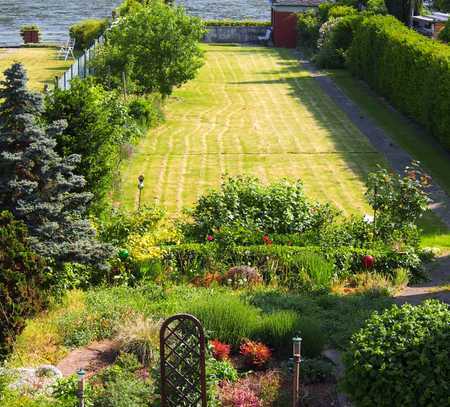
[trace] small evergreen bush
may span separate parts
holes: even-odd
[[[346,369],[344,384],[346,390],[357,406],[366,407],[377,406],[381,407],[400,406],[439,406],[448,405],[450,376],[449,357],[450,329],[450,313],[448,305],[435,301],[427,301],[421,305],[415,307],[408,304],[401,307],[394,306],[381,314],[374,313],[363,328],[353,335],[348,351],[344,359]]]
[[[321,25],[318,15],[313,11],[306,11],[308,12],[298,13],[297,16],[297,21],[298,41],[299,45],[308,47],[309,48],[315,49],[317,45],[317,41],[319,37],[319,30]]]
[[[24,327],[26,318],[33,316],[44,308],[48,303],[51,292],[52,277],[45,268],[44,260],[32,251],[27,241],[27,230],[24,224],[14,219],[10,212],[0,212],[0,359],[10,349],[15,337]]]

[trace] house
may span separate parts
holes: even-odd
[[[435,38],[437,37],[439,33],[444,27],[447,21],[449,20],[450,14],[443,13],[439,12],[433,12],[432,14],[423,16],[412,16],[413,27],[415,30],[427,36]]]
[[[296,14],[311,9],[318,8],[321,3],[325,2],[325,0],[271,0],[271,8],[272,36],[273,42],[276,47],[291,48],[295,48],[297,44],[297,21]]]

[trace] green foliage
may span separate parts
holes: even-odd
[[[351,15],[355,15],[358,13],[357,9],[351,6],[341,5],[336,5],[332,7],[331,7],[328,12],[328,19],[333,18],[338,18]]]
[[[423,125],[448,148],[450,148],[450,116],[448,112],[450,108],[450,48],[446,45],[423,36],[405,27],[397,20],[390,16],[373,16],[364,19],[355,32],[353,43],[348,52],[349,67],[354,74],[363,79],[378,93],[388,98],[393,105],[419,123]],[[439,82],[439,93],[434,87]]]
[[[206,27],[214,26],[237,27],[271,27],[271,21],[263,21],[241,20],[231,20],[223,19],[221,20],[209,20],[203,21]]]
[[[100,384],[93,397],[93,407],[146,407],[152,403],[154,396],[154,385],[148,380],[144,380],[136,376],[136,370],[137,364],[130,364],[129,360],[122,364],[120,357],[118,362],[112,366],[102,370],[99,374],[94,377],[95,381]]]
[[[361,20],[360,15],[351,15],[335,19],[330,19],[328,22],[324,23],[320,29],[320,37],[318,43],[319,53],[315,56],[314,60],[320,67],[329,68],[343,68],[345,65],[346,53],[352,42],[355,29]]]
[[[414,15],[417,15],[422,8],[423,0],[385,0],[385,2],[388,12],[404,23],[409,23],[411,16],[411,12],[412,6],[414,9]]]
[[[375,213],[374,222],[375,234],[387,243],[395,239],[401,240],[404,233],[406,243],[411,243],[411,239],[417,228],[417,222],[423,215],[427,211],[430,200],[427,195],[426,190],[430,183],[429,177],[424,174],[417,163],[413,163],[411,167],[407,167],[403,176],[391,173],[386,170],[381,168],[377,171],[369,174],[366,196]]]
[[[318,15],[313,11],[306,11],[308,12],[298,13],[297,16],[297,20],[298,40],[300,45],[305,46],[309,48],[316,49],[317,43],[319,36],[319,30],[321,25]]]
[[[366,13],[368,14],[372,14],[377,15],[377,14],[384,15],[388,13],[386,6],[385,0],[368,0],[367,3]]]
[[[154,126],[161,121],[163,117],[161,107],[161,102],[160,98],[156,95],[147,95],[143,96],[138,96],[132,99],[128,104],[128,113],[133,120],[138,124],[141,129],[146,130]]]
[[[207,364],[207,374],[210,380],[214,380],[215,382],[219,382],[225,381],[234,382],[238,380],[239,376],[237,371],[235,367],[230,362],[226,360],[220,361],[213,358],[209,358]]]
[[[212,190],[199,199],[192,212],[194,222],[190,231],[198,240],[203,241],[207,235],[213,235],[224,227],[229,226],[234,226],[244,227],[250,230],[259,230],[265,233],[287,233],[304,232],[311,229],[319,229],[333,220],[335,212],[330,206],[308,201],[304,193],[303,184],[299,181],[294,183],[284,180],[268,185],[264,185],[255,178],[247,177],[231,177],[224,180],[220,190]]]
[[[258,309],[248,305],[236,296],[212,296],[208,298],[203,298],[190,306],[188,312],[199,318],[206,330],[210,331],[210,336],[237,348],[243,338],[250,338],[257,327],[261,317]]]
[[[450,12],[450,0],[434,0],[433,2],[433,6],[437,9],[444,12]]]
[[[401,307],[395,306],[381,314],[375,313],[363,328],[353,335],[349,349],[344,358],[346,369],[344,384],[346,390],[351,396],[357,406],[390,406],[394,405],[435,406],[448,404],[450,376],[449,360],[450,322],[450,313],[448,305],[434,301],[428,301],[423,304],[415,307],[408,304]]]
[[[443,41],[441,42],[449,43],[450,41],[450,20],[448,20],[445,25],[445,26],[440,32],[438,36],[439,40]],[[449,8],[450,10],[450,6],[449,4]]]
[[[335,380],[335,369],[334,365],[330,362],[324,359],[320,358],[314,358],[302,360],[300,372],[301,376],[301,381],[306,384],[327,382]]]
[[[99,237],[103,241],[112,243],[116,246],[121,247],[125,246],[130,235],[134,234],[143,235],[155,228],[157,224],[164,216],[164,212],[161,208],[153,206],[143,206],[139,211],[133,212],[129,212],[120,208],[113,208],[110,213],[106,213],[101,217],[97,226]]]
[[[88,48],[93,44],[95,40],[103,34],[109,24],[109,19],[87,19],[79,22],[73,25],[69,29],[69,33],[71,38],[75,39],[75,48],[80,51],[84,50]]]
[[[27,90],[27,77],[24,67],[20,64],[15,64],[5,71],[5,80],[1,81],[0,98],[4,100],[0,107],[0,208],[10,210],[16,218],[23,221],[27,227],[32,248],[42,256],[50,258],[58,264],[69,262],[88,264],[104,267],[110,248],[96,241],[95,232],[85,217],[88,205],[92,198],[90,193],[81,191],[85,184],[85,179],[74,172],[81,158],[77,155],[69,155],[63,158],[55,151],[56,139],[64,131],[65,123],[58,120],[42,126],[43,103],[40,95]]]
[[[151,93],[158,92],[165,96],[170,95],[173,89],[194,78],[198,70],[203,64],[202,53],[198,44],[204,34],[203,24],[200,19],[186,15],[183,8],[168,5],[159,0],[149,2],[145,7],[135,7],[108,32],[106,44],[100,48],[93,63],[93,67],[98,80],[108,86],[117,87],[122,87],[123,73],[126,74],[128,89],[143,93]]]
[[[52,276],[46,271],[43,259],[32,251],[27,240],[27,229],[23,223],[15,220],[9,212],[0,212],[0,332],[0,357],[4,355],[10,348],[16,336],[24,327],[26,318],[30,317],[41,311],[48,304],[51,288]]]
[[[90,80],[82,80],[74,79],[69,90],[57,89],[47,97],[45,117],[48,122],[56,120],[66,120],[67,126],[64,131],[56,136],[58,153],[65,156],[76,154],[81,156],[81,160],[76,167],[78,172],[86,178],[86,190],[94,194],[94,208],[98,210],[102,208],[105,199],[120,164],[120,149],[122,145],[131,141],[138,135],[132,119],[128,114],[126,105],[122,103],[119,96],[113,92],[108,92]]]

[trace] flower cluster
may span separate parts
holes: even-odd
[[[230,354],[231,346],[221,342],[219,340],[215,339],[216,340],[211,340],[210,343],[212,347],[212,352],[215,359],[223,361],[228,359]]]
[[[256,368],[261,368],[265,366],[270,359],[272,355],[271,350],[267,346],[262,343],[254,341],[249,340],[245,340],[240,347],[240,353],[245,359],[246,364],[251,367]]]
[[[257,269],[253,267],[247,266],[237,266],[229,269],[225,276],[225,280],[228,285],[232,285],[236,287],[247,286],[251,286],[256,285],[262,283],[262,278]]]
[[[262,238],[264,244],[268,245],[272,245],[273,243],[273,242],[270,237],[270,236],[266,234]]]

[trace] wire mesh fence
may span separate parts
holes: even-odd
[[[100,46],[104,44],[105,40],[104,35],[95,40],[92,46],[86,50],[85,50],[84,54],[77,58],[67,71],[65,71],[63,75],[56,80],[56,87],[60,89],[66,90],[70,89],[70,83],[73,79],[77,77],[81,78],[85,78],[92,74],[92,71],[89,66],[89,63],[95,55],[96,49]]]

